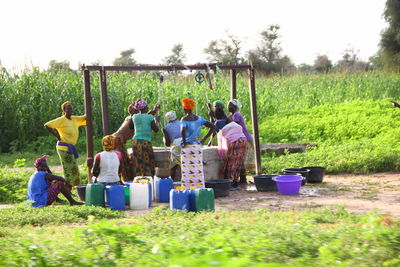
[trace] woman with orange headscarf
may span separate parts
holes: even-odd
[[[182,106],[186,115],[181,120],[181,128],[182,144],[181,159],[182,181],[182,185],[188,188],[194,187],[195,188],[205,188],[203,169],[203,165],[202,146],[207,138],[214,132],[214,124],[204,119],[203,117],[195,115],[192,111],[194,109],[195,101],[189,98],[184,98],[182,101]],[[203,125],[209,128],[209,131],[203,139],[200,138],[200,131]]]
[[[121,170],[121,162],[122,160],[120,151],[113,151],[115,147],[115,137],[112,135],[108,135],[103,137],[102,144],[104,151],[100,152],[101,153],[96,154],[93,168],[92,169],[92,173],[95,178],[95,183],[101,183],[105,185],[110,185],[121,184],[119,175]]]
[[[86,115],[80,116],[72,116],[73,109],[71,101],[66,101],[61,106],[62,112],[62,116],[48,122],[44,124],[45,128],[53,135],[57,138],[58,142],[56,148],[62,164],[64,172],[64,176],[68,183],[75,185],[80,185],[80,177],[79,168],[75,158],[78,158],[78,154],[75,147],[79,136],[79,126],[86,126]]]

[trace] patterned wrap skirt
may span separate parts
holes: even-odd
[[[182,186],[185,186],[186,189],[195,188],[195,189],[200,188],[205,188],[204,176],[203,169],[203,162],[202,145],[198,144],[189,144],[181,149],[181,162]]]
[[[70,154],[66,151],[57,149],[57,152],[59,156],[63,169],[64,173],[64,177],[71,185],[75,186],[80,184],[80,176],[79,169],[78,165],[74,156],[74,154]]]
[[[171,146],[170,152],[171,152],[170,156],[170,160],[169,167],[172,168],[176,166],[181,164],[181,138],[176,138],[173,142]]]
[[[49,188],[48,186],[47,192],[48,194],[47,205],[51,205],[55,200],[56,202],[57,195],[60,193],[61,189],[61,188],[64,184],[64,182],[60,181],[54,181],[52,182],[48,182]]]
[[[132,139],[132,151],[131,158],[133,174],[133,177],[140,176],[155,176],[155,161],[154,154],[151,142],[141,139]]]
[[[119,137],[115,137],[115,150],[120,152],[122,160],[121,161],[121,171],[122,181],[124,182],[129,181],[133,181],[134,176],[133,174],[132,163],[126,148],[124,144],[120,139]]]
[[[245,158],[247,142],[246,143],[246,138],[239,138],[238,140],[230,144],[228,148],[227,154],[224,160],[223,166],[221,168],[219,175],[221,179],[228,179],[232,181],[237,181],[240,176],[241,170],[244,166],[244,162]]]
[[[255,170],[255,154],[253,141],[248,141],[247,139],[246,144],[246,152],[245,154],[243,168],[245,168],[245,170]]]

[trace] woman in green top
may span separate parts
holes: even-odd
[[[133,172],[134,176],[155,176],[155,162],[153,150],[151,142],[151,131],[158,132],[159,128],[158,127],[159,118],[147,113],[148,111],[148,106],[146,101],[142,99],[138,99],[134,104],[134,108],[140,112],[132,116],[132,122],[131,127],[135,129],[135,134],[132,139],[132,151],[131,158],[133,166]],[[157,112],[159,108],[158,104],[155,111]]]

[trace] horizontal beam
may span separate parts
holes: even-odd
[[[102,70],[107,71],[165,71],[198,70],[204,70],[208,67],[211,69],[215,70],[217,67],[222,70],[230,70],[234,69],[238,70],[243,69],[249,69],[253,66],[249,65],[218,65],[214,63],[212,64],[205,64],[183,65],[147,65],[147,64],[131,66],[98,66],[90,65],[88,66],[82,65],[81,70],[98,71]]]

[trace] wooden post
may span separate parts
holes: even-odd
[[[93,148],[93,135],[92,114],[92,102],[90,84],[90,74],[89,70],[85,69],[83,70],[84,88],[85,109],[86,119],[86,146],[87,156],[88,158],[92,158],[94,157]],[[88,162],[88,183],[92,183],[91,174],[91,170],[93,162]]]
[[[108,103],[107,89],[106,78],[106,71],[103,69],[99,71],[100,84],[101,88],[100,87],[101,99],[102,118],[103,134],[104,136],[110,134],[109,114]]]
[[[258,124],[257,109],[256,96],[255,81],[255,77],[254,68],[250,67],[248,71],[249,73],[249,89],[250,97],[251,111],[252,123],[254,139],[253,141],[255,153],[256,173],[257,174],[261,174],[262,170],[261,161],[261,155],[259,139],[259,133]]]
[[[236,99],[237,97],[236,74],[236,69],[231,69],[230,72],[230,81],[231,85],[230,92],[230,99]]]

